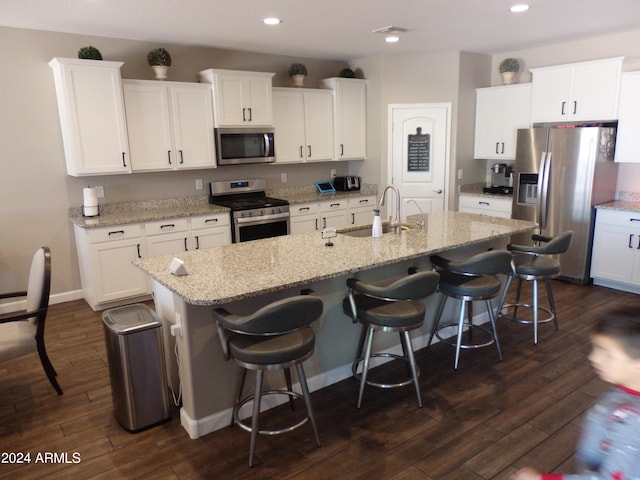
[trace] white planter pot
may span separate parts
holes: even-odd
[[[167,78],[168,66],[160,65],[154,65],[152,66],[151,67],[155,74],[155,78],[159,80],[166,80]]]
[[[509,85],[513,83],[515,78],[516,72],[503,72],[501,73],[502,77],[502,81],[503,85]]]
[[[305,75],[292,75],[291,77],[293,82],[293,86],[296,87],[303,87],[304,83]]]

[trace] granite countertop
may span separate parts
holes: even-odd
[[[409,216],[410,225],[420,218],[425,221],[425,229],[413,228],[398,234],[390,233],[375,239],[369,236],[361,238],[340,234],[333,241],[334,245],[329,247],[318,232],[307,233],[270,238],[183,253],[179,256],[190,273],[180,277],[168,274],[168,266],[175,255],[136,259],[133,263],[153,279],[175,293],[187,303],[198,305],[217,305],[294,287],[304,286],[319,281],[469,245],[533,230],[535,223],[448,211],[426,215]]]
[[[137,223],[174,218],[198,216],[229,212],[229,208],[209,204],[209,195],[199,195],[166,199],[124,202],[100,205],[99,215],[95,217],[83,217],[81,207],[71,208],[69,212],[69,220],[74,224],[84,228],[106,227],[115,225]],[[326,200],[372,195],[376,195],[377,189],[376,185],[365,184],[360,191],[338,192],[327,194],[320,194],[314,186],[285,188],[270,190],[266,192],[268,196],[285,199],[291,204],[295,204]]]
[[[100,205],[99,215],[95,217],[83,217],[80,207],[70,209],[69,220],[74,224],[84,228],[104,227],[123,224],[138,223],[156,220],[214,214],[229,212],[229,208],[208,204],[208,196],[184,197],[169,199],[127,202]]]
[[[596,207],[594,208],[601,209],[617,210],[635,212],[640,213],[640,199],[635,201],[615,201],[602,204],[594,206]]]

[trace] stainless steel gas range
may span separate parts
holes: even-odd
[[[210,190],[209,203],[230,208],[232,235],[232,242],[235,243],[290,234],[290,223],[289,204],[287,200],[266,197],[266,181],[262,179],[246,179],[244,180],[216,181],[210,183]]]

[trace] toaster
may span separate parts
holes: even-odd
[[[356,176],[338,176],[333,179],[334,186],[337,191],[343,191],[360,190],[360,177]]]

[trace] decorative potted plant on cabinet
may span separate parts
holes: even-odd
[[[290,65],[288,72],[293,81],[293,85],[296,87],[302,87],[304,83],[304,79],[307,74],[307,70],[306,66],[300,63],[294,63]]]
[[[78,49],[78,58],[80,59],[103,60],[102,56],[99,50],[92,46],[88,46]]]
[[[355,73],[352,69],[348,68],[343,68],[339,73],[339,77],[342,78],[355,78]]]
[[[165,80],[167,76],[168,67],[171,66],[171,57],[169,53],[166,49],[162,48],[155,48],[150,51],[147,56],[148,63],[154,71],[156,76],[156,79],[161,80]]]
[[[501,63],[499,67],[499,71],[502,76],[502,80],[504,85],[508,85],[513,83],[515,75],[519,70],[519,63],[517,59],[513,58],[505,58]]]

